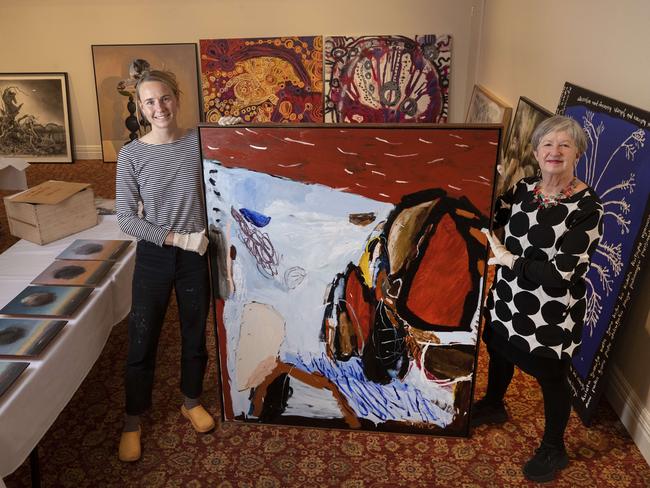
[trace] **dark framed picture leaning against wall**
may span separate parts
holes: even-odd
[[[29,162],[60,163],[72,163],[72,139],[70,126],[68,84],[67,73],[61,72],[51,73],[0,73],[0,157],[12,157],[25,159]]]

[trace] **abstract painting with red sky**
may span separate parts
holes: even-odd
[[[500,128],[489,127],[417,125],[405,126],[202,126],[200,132],[216,308],[224,420],[440,435],[467,435],[487,246],[480,229],[489,223]]]

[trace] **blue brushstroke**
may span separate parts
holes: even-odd
[[[363,368],[360,358],[353,357],[346,362],[333,361],[324,355],[316,355],[288,354],[287,360],[297,368],[310,373],[316,373],[324,376],[336,385],[341,394],[345,397],[356,414],[362,418],[375,418],[382,423],[389,420],[402,420],[405,416],[412,420],[435,424],[444,427],[449,420],[444,420],[448,417],[435,400],[435,394],[428,397],[418,388],[398,380],[393,380],[387,385],[378,384],[368,380],[363,373]]]
[[[265,227],[271,221],[271,217],[265,215],[250,209],[244,208],[240,208],[239,211],[244,217],[247,221],[259,228]]]

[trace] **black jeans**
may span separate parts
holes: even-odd
[[[538,358],[528,354],[525,358],[515,359],[518,367],[535,378],[540,385],[543,395],[545,422],[544,434],[542,440],[545,444],[555,447],[564,448],[564,434],[570,416],[571,406],[571,398],[567,375],[569,360],[555,360],[544,358]],[[487,393],[485,397],[488,402],[502,402],[507,389],[513,376],[515,363],[508,357],[488,344],[489,361]]]
[[[210,291],[207,258],[196,253],[169,246],[160,247],[147,241],[138,241],[132,291],[132,305],[128,328],[128,354],[125,378],[126,402],[126,414],[139,416],[151,406],[155,364],[158,343],[172,288],[175,288],[179,314],[181,334],[181,390],[186,397],[197,398],[201,395],[207,360],[205,329],[209,306]]]

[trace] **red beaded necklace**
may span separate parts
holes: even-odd
[[[533,201],[538,204],[538,208],[547,208],[555,206],[561,201],[573,195],[577,184],[577,178],[574,177],[565,188],[562,189],[559,193],[553,194],[545,194],[540,188],[541,181],[537,182],[533,190]]]

